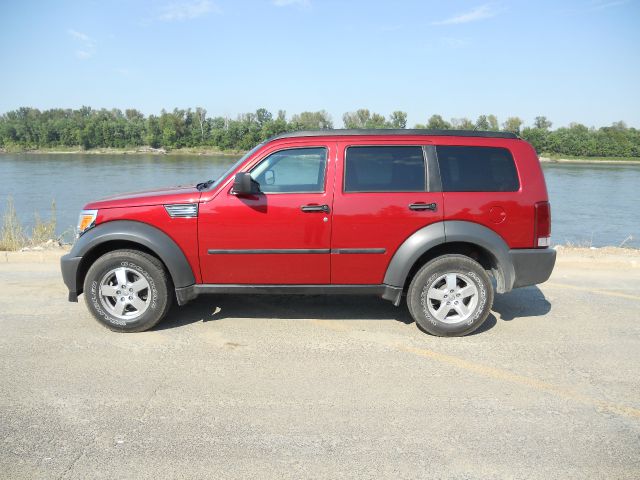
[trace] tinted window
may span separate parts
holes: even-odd
[[[320,192],[324,191],[324,184],[326,165],[326,148],[302,148],[278,151],[268,156],[251,171],[251,176],[260,183],[261,191],[267,193],[305,193]]]
[[[445,146],[436,147],[442,183],[443,191],[447,192],[508,191],[516,191],[520,188],[517,173],[512,156],[508,149],[489,147]]]
[[[364,146],[362,147],[349,147],[346,152],[345,167],[345,177],[344,188],[345,192],[386,192],[425,191],[425,181],[426,173],[422,147],[418,146]]]

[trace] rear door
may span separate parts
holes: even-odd
[[[390,142],[376,142],[359,145],[347,141],[338,143],[338,167],[336,173],[336,190],[334,199],[331,266],[331,284],[381,284],[390,260],[400,245],[413,233],[423,227],[443,219],[442,196],[437,179],[428,177],[427,150],[434,147]]]
[[[203,282],[213,284],[330,284],[330,239],[334,165],[329,159],[335,158],[335,144],[325,143],[320,138],[318,143],[310,146],[281,146],[266,150],[257,161],[240,170],[251,172],[252,177],[260,183],[262,193],[250,196],[238,196],[233,193],[231,184],[211,201],[201,205],[199,216],[200,256]]]

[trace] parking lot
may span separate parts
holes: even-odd
[[[640,474],[640,255],[639,251],[563,249],[550,282],[497,296],[492,314],[479,332],[464,338],[436,338],[420,332],[406,310],[374,297],[337,297],[232,296],[204,297],[170,314],[169,319],[149,333],[117,334],[104,329],[91,317],[83,303],[68,303],[57,264],[61,251],[0,254],[0,477],[7,478],[496,478],[638,478]]]

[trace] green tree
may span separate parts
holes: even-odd
[[[407,122],[407,113],[402,111],[395,111],[390,114],[388,125],[392,128],[401,129],[406,128]]]
[[[343,115],[343,122],[346,129],[377,129],[386,128],[388,125],[383,115],[376,113],[372,113],[367,109],[360,109],[355,112],[348,112]]]
[[[486,115],[480,115],[476,121],[475,126],[477,130],[486,131],[490,130],[491,127],[488,119]]]
[[[452,128],[451,124],[442,118],[440,115],[434,114],[429,118],[426,126],[428,129],[441,130],[448,130]]]
[[[523,121],[518,117],[510,117],[503,123],[503,127],[505,131],[514,133],[518,134],[520,133],[520,129],[523,123]]]
[[[452,119],[451,124],[452,124],[454,129],[465,130],[472,130],[475,128],[475,124],[469,119],[465,117],[461,118],[456,118]]]
[[[534,127],[541,130],[549,130],[552,126],[552,122],[551,122],[544,116],[536,116],[534,122]]]
[[[489,124],[489,130],[492,131],[498,131],[499,129],[499,124],[498,120],[496,116],[492,114],[491,114],[487,116],[487,120]]]
[[[292,116],[291,123],[292,130],[324,130],[333,128],[333,124],[330,115],[324,110],[314,112],[306,111]]]

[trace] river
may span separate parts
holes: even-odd
[[[1,154],[0,159],[0,211],[4,213],[8,195],[13,198],[19,218],[28,229],[33,223],[35,211],[45,219],[49,216],[51,201],[56,200],[57,231],[67,240],[71,240],[78,213],[86,202],[117,193],[181,184],[191,184],[216,177],[236,160],[232,156],[143,155],[119,155]],[[552,207],[553,230],[552,237],[554,244],[573,244],[598,247],[610,245],[640,248],[640,165],[554,164],[543,164]]]

